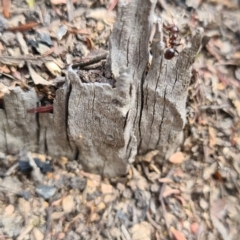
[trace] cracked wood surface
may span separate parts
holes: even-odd
[[[164,45],[162,41],[161,24],[159,20],[157,29],[152,46],[153,57],[150,69],[146,70],[149,54],[149,39],[154,20],[154,11],[156,0],[134,0],[127,2],[120,0],[118,7],[118,16],[110,40],[109,54],[106,65],[104,81],[88,82],[86,83],[82,77],[85,73],[79,74],[70,68],[67,72],[65,84],[57,90],[54,101],[53,114],[48,113],[40,114],[27,113],[28,110],[37,106],[38,98],[33,88],[26,93],[17,86],[9,95],[4,95],[5,108],[0,110],[0,142],[0,151],[13,153],[17,153],[24,146],[33,151],[44,152],[52,156],[65,156],[71,159],[79,159],[85,170],[108,177],[120,176],[126,173],[129,165],[134,160],[137,153],[143,154],[150,150],[156,149],[161,150],[155,160],[161,162],[174,152],[181,142],[183,128],[185,124],[187,89],[189,85],[192,65],[201,43],[201,30],[198,30],[192,41],[192,46],[185,49],[178,55],[171,60],[164,59]]]

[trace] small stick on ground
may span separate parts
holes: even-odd
[[[52,213],[52,202],[48,208],[47,213],[46,228],[44,235],[44,239],[48,239],[48,236],[51,231],[52,225],[51,215]]]
[[[159,199],[161,203],[162,210],[164,219],[165,219],[165,223],[168,231],[168,233],[171,239],[172,239],[172,234],[170,230],[170,225],[166,216],[166,209],[163,198],[163,194],[165,190],[166,184],[167,183],[163,183],[162,187],[160,192]],[[170,178],[174,172],[175,170],[176,169],[172,168],[171,169],[167,175],[166,178]]]
[[[102,60],[106,59],[108,54],[108,52],[105,52],[105,53],[95,56],[97,57],[91,58],[88,60],[83,61],[78,63],[73,63],[72,67],[74,68],[79,67],[83,67],[87,66],[100,62]]]
[[[151,222],[151,225],[155,228],[160,231],[161,229],[159,225],[152,219],[150,214],[148,210],[146,216],[147,216],[147,220],[148,220],[150,224]]]

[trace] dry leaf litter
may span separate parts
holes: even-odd
[[[239,1],[214,0],[204,1],[169,1],[158,0],[156,12],[169,24],[177,23],[180,31],[182,47],[188,44],[191,34],[199,25],[205,28],[202,50],[197,57],[194,65],[192,82],[189,91],[189,97],[187,102],[188,122],[184,132],[185,138],[183,145],[165,162],[160,165],[154,164],[155,150],[143,156],[139,156],[126,177],[113,179],[103,179],[99,176],[84,172],[80,164],[72,159],[61,158],[57,159],[42,155],[28,152],[24,149],[16,156],[0,153],[0,239],[34,240],[51,239],[124,239],[128,240],[173,239],[180,240],[211,239],[238,240],[240,233],[240,207],[239,198],[240,178],[240,42],[240,18]],[[117,0],[108,1],[104,0],[94,1],[87,0],[77,1],[53,0],[44,2],[3,0],[0,9],[3,14],[0,18],[0,72],[0,107],[4,107],[1,98],[17,85],[25,89],[34,86],[41,99],[41,107],[31,111],[44,112],[52,111],[52,103],[57,87],[63,83],[66,67],[70,65],[88,68],[90,64],[97,74],[107,54],[109,36],[115,20]]]

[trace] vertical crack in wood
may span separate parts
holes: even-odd
[[[165,117],[165,113],[166,101],[166,88],[165,90],[163,100],[164,106],[163,104],[162,118],[159,125],[159,132],[157,142],[155,146],[155,149],[157,149],[160,143],[161,138],[162,134],[162,129],[163,121]]]
[[[119,0],[117,21],[114,26],[109,45],[110,50],[106,65],[105,76],[109,77],[109,82],[116,80],[116,88],[107,83],[84,83],[72,69],[68,69],[66,83],[56,91],[53,114],[30,114],[26,113],[28,109],[35,108],[38,98],[34,89],[24,93],[19,87],[14,88],[9,95],[4,96],[5,110],[0,112],[3,119],[0,123],[4,133],[0,136],[5,142],[5,148],[12,153],[27,144],[34,146],[39,143],[39,152],[47,152],[53,156],[63,155],[69,158],[80,159],[85,170],[101,174],[105,177],[113,177],[125,174],[129,163],[133,162],[137,153],[142,154],[151,149],[159,149],[158,161],[165,159],[174,151],[181,141],[182,131],[185,124],[187,90],[190,80],[190,69],[197,53],[201,42],[201,32],[200,28],[192,41],[192,46],[185,49],[171,60],[166,60],[163,54],[164,46],[160,29],[160,24],[152,42],[153,56],[152,63],[148,72],[145,71],[148,63],[149,53],[148,43],[154,18],[154,10],[157,0],[132,0],[127,3],[123,0]]]
[[[47,127],[45,127],[44,130],[44,152],[47,154],[49,154],[48,149],[48,143],[47,138],[48,140],[47,131]]]
[[[68,144],[68,145],[72,152],[73,150],[74,152],[74,150],[70,143],[69,132],[68,134],[69,130],[68,124],[69,110],[69,98],[71,94],[72,89],[72,85],[71,84],[67,78],[66,76],[66,82],[65,82],[67,90],[65,102],[65,117],[66,115],[65,122],[65,131],[66,137]],[[75,159],[77,159],[76,157],[78,157],[78,152],[77,154],[76,152],[77,156],[75,155]]]

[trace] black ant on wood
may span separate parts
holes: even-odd
[[[169,32],[169,40],[168,42],[170,46],[165,52],[164,55],[165,59],[169,60],[173,58],[175,56],[175,52],[179,53],[178,52],[176,49],[177,46],[182,45],[178,42],[177,42],[179,30],[179,28],[173,23],[172,25],[168,26],[164,26]]]

